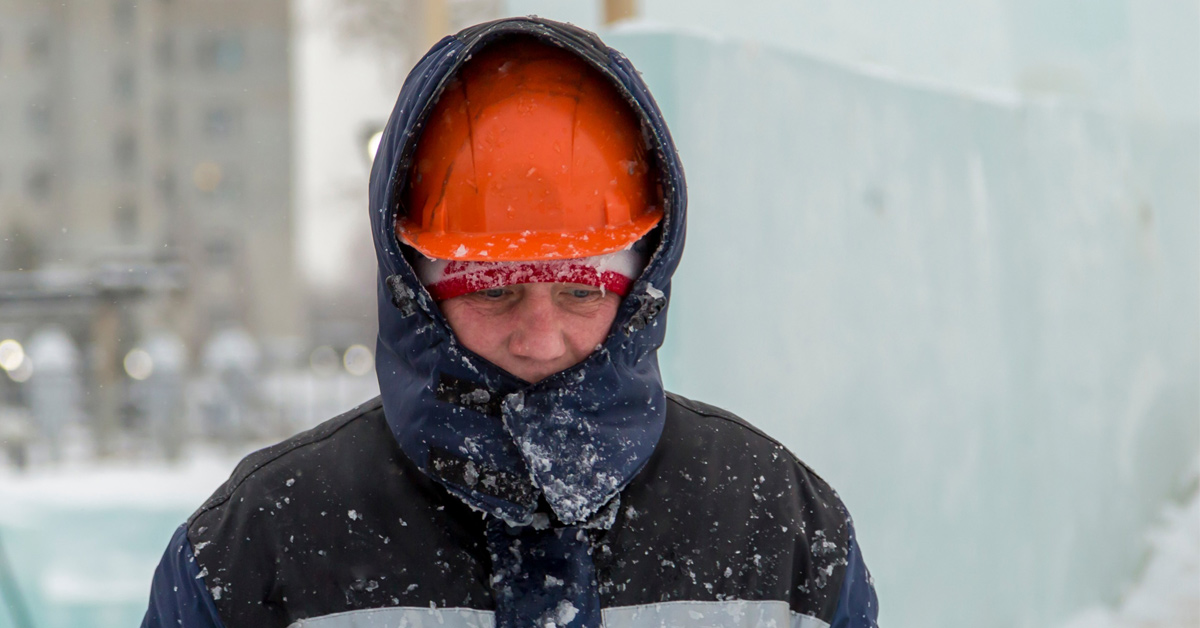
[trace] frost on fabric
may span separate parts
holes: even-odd
[[[545,513],[538,512],[533,514],[530,525],[536,530],[546,530],[550,528],[550,523],[549,516]]]
[[[641,330],[652,323],[666,305],[665,292],[647,283],[644,288],[644,293],[631,293],[627,298],[632,299],[639,303],[638,308],[625,326],[626,333],[631,334]]]
[[[597,436],[591,423],[568,409],[560,408],[534,421],[522,420],[526,410],[523,394],[508,395],[504,405],[504,420],[530,470],[533,482],[541,489],[545,498],[560,521],[569,525],[583,522],[611,500],[620,488],[623,478],[604,469],[597,444]]]
[[[608,530],[612,528],[616,521],[619,512],[620,502],[620,494],[614,496],[598,511],[588,520],[580,526],[585,529],[591,529]]]
[[[499,625],[526,626],[541,628],[563,628],[582,625],[589,604],[591,576],[577,568],[593,552],[593,539],[587,531],[579,528],[550,527],[542,531],[528,526],[508,526],[501,521],[493,519],[488,521],[488,545],[493,571],[491,579]]]
[[[557,605],[555,612],[555,626],[566,626],[572,622],[578,613],[578,610],[570,601],[564,600]]]
[[[489,391],[483,388],[480,388],[473,391],[460,395],[460,403],[467,406],[478,405],[482,405],[488,403],[492,397]]]
[[[829,583],[836,569],[848,565],[847,555],[848,548],[830,540],[825,530],[815,530],[812,535],[809,549],[811,554],[814,574],[813,579],[797,587],[803,593],[810,594],[817,590],[824,589]]]

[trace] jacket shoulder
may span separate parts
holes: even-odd
[[[831,486],[777,441],[745,420],[721,408],[668,393],[667,419],[653,456],[621,495],[621,510],[599,553],[600,586],[608,606],[633,606],[675,601],[772,600],[787,602],[792,611],[830,624],[838,607],[840,589],[853,554],[852,524],[844,505]]]
[[[673,408],[677,414],[685,414],[683,422],[675,421],[675,427],[682,430],[709,430],[717,432],[726,441],[732,440],[751,450],[769,452],[773,459],[784,459],[811,483],[812,487],[836,503],[837,507],[843,509],[840,498],[830,484],[784,445],[745,419],[725,409],[668,391],[669,417]]]
[[[281,442],[249,454],[238,463],[228,480],[188,519],[187,525],[190,529],[196,519],[205,513],[226,503],[248,482],[252,482],[263,472],[269,472],[272,466],[291,459],[304,457],[308,450],[334,438],[348,427],[358,423],[357,428],[374,419],[383,420],[382,400],[377,397],[346,412]]]
[[[286,626],[298,619],[325,615],[338,611],[394,605],[484,608],[490,603],[481,519],[416,468],[398,447],[378,398],[283,442],[245,457],[225,484],[188,520],[187,535],[208,588],[221,590],[213,602],[226,625]]]

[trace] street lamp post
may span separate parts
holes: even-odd
[[[449,16],[445,0],[422,0],[424,19],[424,37],[427,48],[449,33]]]

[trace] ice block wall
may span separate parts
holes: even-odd
[[[139,625],[147,607],[152,576],[174,530],[227,478],[233,463],[229,458],[203,455],[176,466],[151,463],[93,466],[72,463],[30,475],[19,475],[0,469],[0,543],[15,582],[0,582],[0,628],[24,628],[24,619],[37,628],[119,628]],[[15,602],[29,615],[23,618],[11,606]]]
[[[854,514],[863,551],[874,574],[887,627],[1051,627],[1087,605],[1113,601],[1136,574],[1145,549],[1142,534],[1165,500],[1177,495],[1200,434],[1200,180],[1200,127],[1195,116],[1141,117],[1007,95],[958,91],[763,46],[644,28],[608,34],[605,41],[631,56],[663,106],[687,170],[691,202],[687,247],[670,308],[668,341],[661,355],[669,389],[729,408],[776,436],[837,488]]]

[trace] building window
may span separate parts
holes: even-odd
[[[164,102],[159,105],[157,113],[157,130],[160,137],[164,139],[173,139],[177,136],[178,118],[178,113],[176,105],[170,102]]]
[[[222,204],[229,204],[239,202],[243,196],[244,178],[241,172],[234,170],[222,170],[219,176],[198,183],[201,193],[201,198],[206,201]]]
[[[244,189],[244,177],[242,172],[236,168],[225,168],[214,162],[200,162],[193,170],[193,181],[200,194],[200,198],[205,201],[215,201],[221,203],[230,203],[238,201],[242,198]]]
[[[236,203],[242,199],[244,190],[244,178],[242,172],[237,170],[231,170],[226,173],[220,185],[216,188],[215,199],[224,203]]]
[[[209,305],[209,328],[218,329],[225,327],[240,324],[235,309],[233,305],[225,303],[217,303]]]
[[[113,13],[114,25],[118,33],[125,34],[131,33],[134,29],[136,18],[136,6],[132,0],[116,0],[113,6]]]
[[[208,35],[199,42],[197,52],[197,64],[202,70],[209,71],[235,72],[241,69],[244,63],[244,46],[240,34],[229,32]]]
[[[113,230],[119,241],[126,244],[130,244],[136,241],[139,228],[139,217],[136,204],[131,199],[118,204],[114,211],[112,224]]]
[[[116,69],[114,73],[114,92],[118,99],[124,102],[129,102],[133,100],[136,92],[136,75],[132,63],[128,62],[122,62]]]
[[[113,148],[114,161],[121,172],[128,173],[132,171],[136,165],[137,159],[137,141],[132,131],[127,130],[119,131],[114,139]]]
[[[205,136],[211,139],[219,139],[234,136],[241,133],[241,112],[237,107],[219,106],[207,109],[204,114],[203,125],[203,131]]]
[[[29,65],[33,67],[42,67],[49,61],[51,54],[51,42],[49,32],[44,29],[40,29],[30,33],[27,43],[27,60]]]
[[[176,174],[172,169],[164,169],[160,171],[156,182],[159,196],[165,205],[174,205],[177,200],[178,194],[178,186]]]
[[[32,169],[29,174],[26,181],[26,191],[29,198],[35,201],[43,202],[49,199],[53,191],[53,174],[49,167],[45,166],[37,166]]]
[[[173,33],[168,32],[162,34],[155,45],[155,56],[159,69],[164,70],[169,70],[174,68],[176,60],[176,42]]]
[[[206,262],[209,267],[216,268],[227,268],[233,264],[235,253],[235,247],[233,243],[229,238],[220,236],[209,239],[205,246],[205,250]]]
[[[53,119],[51,106],[45,102],[34,102],[29,105],[27,113],[28,124],[29,128],[34,135],[42,137],[50,135],[53,127]]]
[[[192,175],[192,179],[195,186],[198,191],[205,195],[213,193],[222,182],[224,174],[222,167],[218,163],[205,161],[199,163],[193,168]]]

